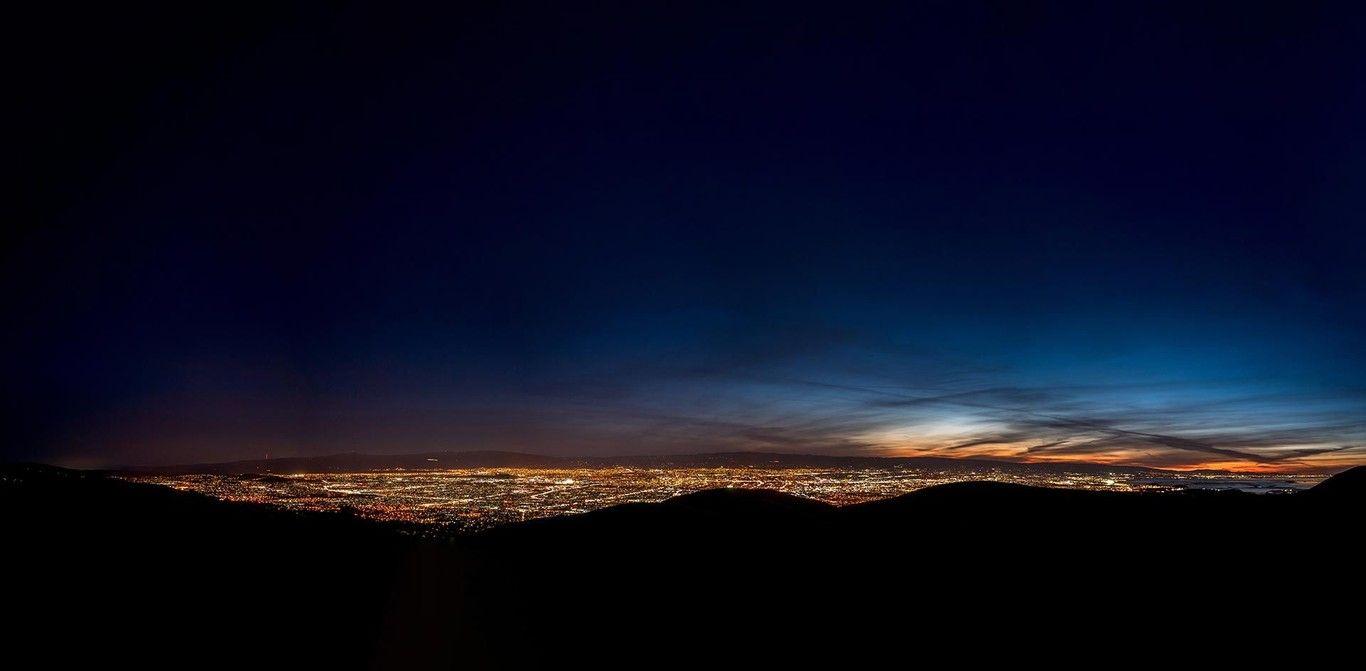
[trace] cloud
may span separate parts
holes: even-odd
[[[1063,439],[1030,446],[1023,451],[1023,454],[1030,454],[1040,452],[1066,444],[1069,440]]]
[[[788,384],[847,392],[863,397],[862,407],[884,412],[914,411],[913,419],[922,420],[936,408],[980,426],[1006,426],[1006,430],[970,431],[956,442],[929,449],[958,450],[1040,441],[1014,453],[1019,456],[1054,455],[1099,455],[1151,445],[1159,450],[1143,450],[1143,459],[1154,464],[1181,464],[1202,456],[1222,462],[1235,461],[1266,465],[1291,462],[1353,450],[1358,445],[1316,446],[1342,437],[1361,436],[1366,427],[1354,418],[1366,405],[1354,394],[1239,393],[1234,389],[1145,384],[1036,387],[998,386],[914,394],[886,387],[810,380],[787,380]],[[1170,403],[1154,404],[1151,398],[1176,398]]]

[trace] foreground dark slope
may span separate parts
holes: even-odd
[[[0,500],[5,516],[9,568],[5,577],[20,588],[9,609],[24,615],[12,640],[21,646],[41,642],[38,651],[56,667],[80,661],[123,660],[189,668],[224,659],[243,661],[257,654],[288,653],[298,661],[312,659],[321,664],[361,658],[379,635],[388,582],[408,550],[402,536],[380,525],[341,515],[291,513],[260,506],[219,502],[202,496],[50,467],[19,465],[0,470]]]
[[[7,466],[0,473],[0,499],[7,523],[11,612],[24,614],[9,647],[39,651],[53,662],[128,660],[156,667],[230,663],[249,666],[467,668],[612,661],[647,665],[739,655],[770,661],[846,658],[886,648],[905,659],[932,650],[973,658],[1104,654],[1153,641],[1277,645],[1296,650],[1339,641],[1356,628],[1361,590],[1358,544],[1362,469],[1339,476],[1306,494],[1280,497],[1237,494],[1121,495],[972,483],[932,488],[889,500],[840,509],[775,492],[720,490],[514,526],[475,537],[436,539],[342,515],[289,513],[47,467]]]

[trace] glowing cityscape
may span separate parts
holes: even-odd
[[[1166,491],[1182,489],[1236,489],[1272,494],[1289,492],[1315,485],[1323,476],[1272,476],[1253,474],[1165,474],[1159,477],[1129,472],[1023,472],[1017,469],[981,467],[950,470],[902,466],[882,468],[779,468],[722,466],[709,468],[687,467],[651,468],[617,467],[583,468],[478,468],[443,470],[397,470],[350,473],[140,476],[129,478],[228,500],[268,504],[296,510],[333,511],[348,509],[374,519],[453,525],[466,531],[550,516],[580,513],[619,504],[657,502],[682,494],[712,488],[757,488],[777,490],[842,506],[897,496],[930,486],[976,480],[990,480],[1038,486],[1111,491]]]

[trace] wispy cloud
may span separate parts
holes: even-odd
[[[1366,398],[1354,393],[1273,392],[1244,383],[1142,383],[1039,386],[993,385],[965,388],[939,378],[940,389],[926,389],[886,379],[850,380],[848,376],[832,381],[762,368],[692,373],[708,378],[708,388],[728,390],[718,398],[745,387],[743,413],[718,404],[711,409],[726,421],[671,419],[675,431],[682,421],[697,444],[722,444],[743,449],[782,449],[833,452],[941,452],[1021,459],[1122,459],[1157,466],[1195,466],[1207,463],[1293,468],[1314,466],[1315,459],[1356,451],[1366,428],[1353,414],[1366,407]]]

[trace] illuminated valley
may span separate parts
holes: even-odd
[[[1138,474],[1130,472],[1033,472],[1010,468],[975,467],[950,470],[907,466],[879,468],[771,468],[759,466],[712,467],[478,468],[337,473],[216,475],[212,474],[127,476],[131,479],[197,492],[225,500],[268,504],[297,510],[334,511],[349,509],[373,519],[452,525],[465,531],[545,517],[579,513],[619,504],[658,502],[679,495],[710,488],[759,488],[776,490],[839,505],[853,504],[897,496],[926,487],[957,482],[989,480],[1037,486],[1125,492],[1191,489],[1235,489],[1273,494],[1307,488],[1323,479],[1319,476],[1276,476],[1245,474]]]

